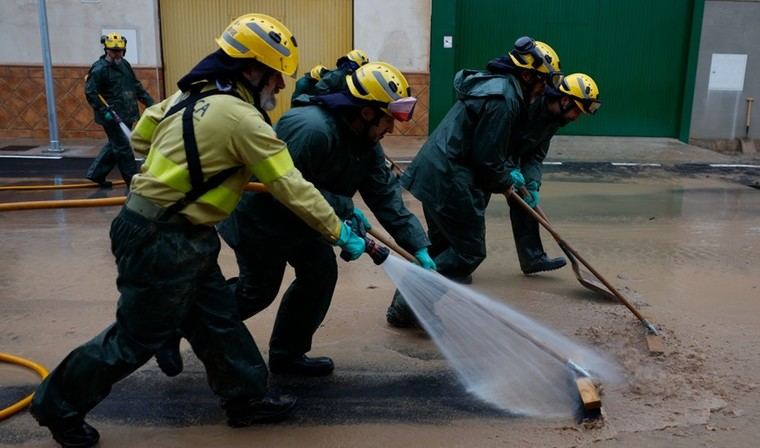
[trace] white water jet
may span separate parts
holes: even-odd
[[[590,349],[532,320],[509,307],[474,290],[394,256],[390,256],[383,265],[386,272],[401,292],[423,326],[457,373],[467,390],[482,400],[511,413],[530,416],[561,417],[573,415],[577,411],[580,400],[566,364],[547,352],[546,348],[572,361],[589,371],[594,378],[607,382],[614,381],[619,377],[617,367]],[[526,335],[546,347],[541,348],[525,336]]]

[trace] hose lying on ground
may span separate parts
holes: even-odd
[[[48,375],[48,371],[42,366],[32,361],[19,357],[5,353],[0,352],[0,361],[17,365],[22,366],[34,371],[43,379]],[[1,410],[0,411],[0,421],[1,421],[13,415],[27,407],[31,402],[33,394],[29,394],[29,395],[12,405]]]

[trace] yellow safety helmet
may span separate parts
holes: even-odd
[[[310,78],[317,80],[317,81],[321,79],[325,72],[329,71],[328,70],[324,65],[318,64],[311,69],[309,73]]]
[[[354,49],[346,54],[346,58],[351,61],[355,63],[360,67],[370,62],[367,53],[360,49]]]
[[[526,36],[518,38],[515,42],[514,47],[508,54],[513,64],[517,67],[535,71],[539,73],[544,77],[548,79],[551,85],[558,88],[562,78],[560,60],[558,55],[551,46],[543,42],[535,40]]]
[[[126,51],[127,40],[123,35],[114,32],[102,35],[100,41],[103,45],[105,49],[114,50],[121,50]]]
[[[409,121],[412,117],[413,111],[416,104],[416,98],[412,96],[408,82],[401,72],[391,64],[384,62],[372,62],[364,65],[351,74],[346,76],[346,80],[349,91],[353,97],[377,104],[387,114],[400,121]]]
[[[561,82],[559,87],[559,91],[564,94],[571,97],[580,109],[587,114],[593,114],[598,110],[601,105],[599,98],[599,90],[597,85],[591,77],[582,73],[574,73],[564,77]]]
[[[289,76],[294,76],[297,70],[299,54],[296,40],[288,28],[272,17],[262,14],[254,13],[240,16],[230,24],[216,41],[220,48],[229,56],[235,58],[249,58],[254,59],[275,70]]]

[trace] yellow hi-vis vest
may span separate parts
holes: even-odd
[[[213,225],[227,217],[239,202],[243,188],[252,174],[267,186],[269,192],[304,221],[331,241],[336,241],[340,233],[341,222],[319,192],[295,168],[285,143],[278,139],[274,131],[257,109],[251,105],[251,94],[239,84],[234,91],[240,98],[223,94],[208,96],[197,101],[194,108],[194,130],[202,171],[205,179],[228,168],[241,167],[220,185],[207,192],[179,212],[194,224]],[[187,165],[184,145],[181,112],[163,117],[173,105],[186,98],[189,94],[179,91],[167,99],[147,109],[137,124],[131,138],[134,150],[147,156],[140,173],[134,176],[131,186],[133,192],[149,199],[161,206],[167,207],[183,198],[191,189],[190,175]],[[208,84],[203,91],[215,88],[214,84]]]

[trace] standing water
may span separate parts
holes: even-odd
[[[424,329],[431,337],[457,373],[468,392],[497,407],[514,414],[549,417],[571,416],[577,411],[580,399],[565,360],[571,360],[591,373],[595,379],[610,381],[616,378],[616,366],[591,350],[530,319],[507,306],[473,290],[392,255],[383,265],[387,273],[403,295]],[[561,355],[564,360],[559,360],[549,352]]]

